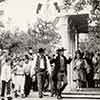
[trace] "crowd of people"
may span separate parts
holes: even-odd
[[[23,98],[27,97],[30,93],[31,90],[38,91],[39,98],[43,98],[44,94],[42,93],[48,90],[51,92],[51,97],[55,96],[59,99],[63,97],[61,95],[63,90],[64,90],[68,83],[67,76],[67,64],[68,64],[72,63],[73,73],[73,82],[77,83],[76,84],[76,89],[79,90],[82,88],[90,88],[99,87],[100,83],[99,84],[100,78],[100,54],[99,52],[91,53],[87,52],[89,51],[80,52],[82,51],[78,50],[75,52],[75,56],[72,58],[73,57],[66,58],[68,57],[64,56],[64,51],[67,49],[61,48],[60,48],[56,50],[56,54],[53,54],[51,58],[49,55],[45,54],[45,50],[46,49],[40,48],[36,54],[33,54],[32,50],[23,56],[19,56],[11,55],[10,54],[8,50],[4,50],[0,51],[0,59],[1,77],[1,81],[2,85],[1,90],[1,100],[5,100],[5,89],[7,89],[7,93],[6,96],[8,100],[12,100],[12,92],[16,98],[20,96]]]

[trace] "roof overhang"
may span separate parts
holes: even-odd
[[[77,31],[77,33],[88,33],[88,23],[89,15],[87,14],[82,14],[78,15],[69,15],[69,20],[71,20]]]

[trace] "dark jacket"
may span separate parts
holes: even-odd
[[[60,62],[60,58],[59,54],[56,58],[51,60],[51,64],[54,63],[55,63],[55,67],[53,73],[54,75],[58,75],[57,74],[60,70],[60,64],[61,66]],[[64,58],[64,65],[65,69],[64,67],[65,71],[66,75],[67,73],[67,64],[71,64],[70,63],[72,59],[71,58],[67,59],[65,56],[61,56]]]

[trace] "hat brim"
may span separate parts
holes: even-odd
[[[62,49],[62,51],[66,51],[68,49]]]
[[[43,49],[39,49],[38,53],[44,53],[45,52],[45,48]]]
[[[58,49],[57,52],[66,51],[68,49]]]

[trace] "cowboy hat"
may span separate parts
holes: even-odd
[[[44,53],[45,51],[45,49],[43,48],[39,48],[38,53]]]
[[[62,46],[62,48],[59,48],[56,50],[57,52],[66,51],[66,48],[65,50]]]
[[[66,51],[66,48],[65,50],[62,46],[61,51]]]

